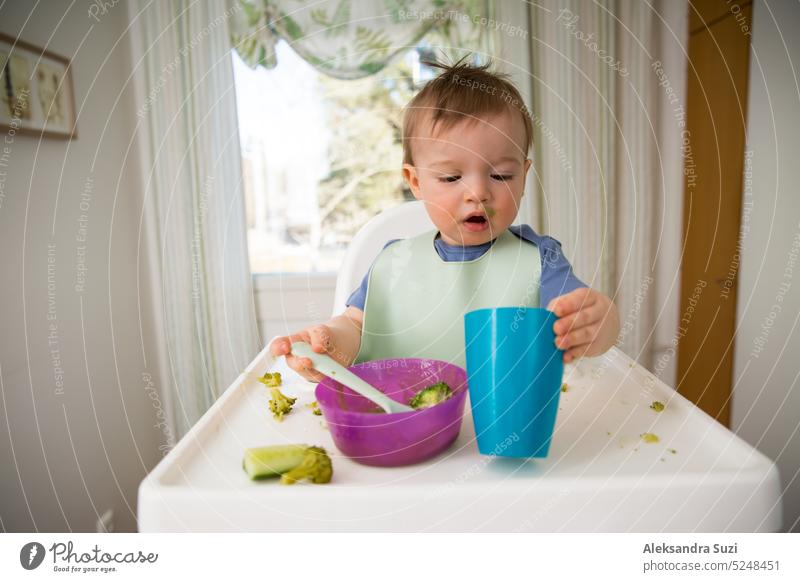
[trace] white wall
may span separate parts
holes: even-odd
[[[291,334],[315,324],[321,323],[332,317],[336,282],[336,276],[331,274],[286,274],[260,274],[255,276],[253,281],[259,333],[261,337],[260,345],[266,345],[273,337]]]
[[[800,467],[800,381],[800,331],[797,326],[800,315],[800,170],[797,160],[800,155],[800,99],[796,67],[800,60],[800,10],[795,3],[755,0],[754,7],[748,110],[748,150],[752,152],[751,163],[752,177],[745,176],[745,194],[742,220],[744,240],[742,246],[739,276],[732,427],[741,436],[777,462],[784,489],[784,528],[800,532],[800,479],[797,474]]]
[[[129,87],[122,91],[132,68],[127,43],[125,6],[120,2],[96,21],[88,18],[88,0],[70,4],[49,0],[37,4],[13,1],[0,7],[0,31],[72,58],[76,99],[80,111],[77,141],[64,141],[1,133],[0,140],[8,138],[9,162],[3,170],[0,204],[0,330],[1,397],[0,408],[0,531],[94,531],[98,514],[114,509],[116,531],[134,531],[137,483],[161,457],[159,446],[166,438],[157,425],[157,392],[147,384],[146,373],[157,379],[146,279],[136,279],[147,272],[137,245],[142,203],[134,147],[129,147],[137,118]],[[81,293],[75,290],[80,243],[77,239],[81,214],[86,216],[86,287]],[[64,388],[59,389],[53,350],[57,348]],[[52,287],[48,290],[48,256],[52,256]],[[80,207],[85,193],[89,204]]]

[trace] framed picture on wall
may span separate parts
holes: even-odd
[[[66,139],[77,138],[75,103],[70,61],[66,58],[12,37],[0,33],[0,131],[4,133],[10,132]]]

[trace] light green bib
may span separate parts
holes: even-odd
[[[470,261],[445,261],[437,253],[433,242],[439,231],[435,230],[394,243],[382,251],[374,262],[368,284],[360,349],[353,363],[392,358],[427,358],[443,360],[466,368],[463,314],[476,309],[511,306],[540,307],[541,260],[538,247],[505,230],[482,256]]]

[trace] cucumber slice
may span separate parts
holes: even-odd
[[[276,476],[280,475],[298,466],[304,459],[309,446],[302,444],[294,445],[278,445],[246,449],[242,466],[251,479],[258,479]]]

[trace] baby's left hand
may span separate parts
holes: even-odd
[[[619,331],[617,308],[608,296],[588,287],[583,287],[551,300],[547,308],[558,316],[554,329],[557,347],[565,351],[563,361],[567,363],[578,357],[600,355],[609,349],[616,341]]]

